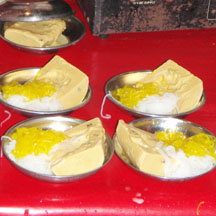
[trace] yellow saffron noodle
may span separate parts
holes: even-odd
[[[138,103],[141,100],[148,96],[150,96],[161,93],[161,91],[158,84],[156,82],[152,82],[148,83],[137,82],[134,86],[130,86],[126,85],[122,88],[119,88],[111,92],[113,97],[119,101],[119,102],[128,107],[133,109]]]
[[[8,99],[10,96],[15,95],[21,95],[26,97],[30,100],[34,100],[35,99],[40,98],[40,99],[47,96],[48,97],[52,96],[56,91],[55,86],[52,84],[47,82],[43,82],[36,80],[32,80],[34,81],[30,81],[23,84],[18,83],[17,81],[13,81],[10,83],[3,85],[1,88],[2,93],[4,97],[4,99]]]
[[[156,131],[156,136],[159,141],[162,141],[165,146],[171,145],[174,146],[175,150],[177,151],[180,149],[182,149],[186,155],[188,157],[192,156],[196,156],[203,157],[207,155],[212,156],[216,161],[215,146],[216,142],[216,138],[215,137],[205,133],[199,133],[195,135],[188,137],[187,137],[181,132],[173,131],[175,132],[163,131],[158,131],[157,133]]]
[[[17,158],[21,158],[26,156],[30,154],[33,154],[37,156],[38,154],[43,153],[48,154],[48,153],[54,145],[59,143],[65,140],[66,138],[66,134],[65,136],[64,132],[52,130],[51,129],[45,130],[44,130],[40,128],[33,127],[29,128],[21,127],[22,128],[17,128],[15,132],[11,134],[11,138],[15,140],[16,140],[15,150],[12,150],[12,154]]]

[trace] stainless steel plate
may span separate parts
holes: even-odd
[[[111,95],[111,91],[115,90],[116,89],[121,88],[127,85],[131,86],[135,84],[145,77],[147,73],[151,73],[153,71],[149,70],[140,70],[138,71],[132,71],[119,74],[113,77],[109,80],[107,82],[105,86],[105,93],[109,95],[108,98],[116,105],[134,116],[138,118],[143,117],[170,117],[168,116],[181,118],[199,109],[205,104],[206,98],[205,92],[203,92],[202,97],[201,97],[198,105],[193,109],[186,112],[174,114],[156,114],[140,112],[125,106],[122,104]]]
[[[40,20],[59,18],[65,17],[73,14],[72,8],[65,1],[61,0],[33,0],[35,1],[29,0],[10,0],[4,1],[6,0],[1,0],[0,3],[0,21],[13,21],[11,22],[20,21],[42,21]]]
[[[86,105],[90,100],[92,96],[92,91],[90,85],[88,88],[88,91],[86,95],[81,104],[78,105],[74,107],[72,107],[68,109],[56,111],[36,111],[32,110],[24,109],[11,105],[2,99],[0,99],[0,103],[1,103],[8,108],[14,112],[30,117],[40,115],[66,115]],[[4,84],[12,82],[14,80],[15,80],[21,84],[22,84],[35,77],[40,68],[23,68],[25,69],[21,69],[10,71],[1,75],[0,78],[0,86],[4,85]]]
[[[68,39],[68,43],[65,44],[60,46],[48,47],[41,48],[35,47],[31,47],[20,45],[8,40],[4,37],[4,29],[5,25],[9,22],[2,21],[1,23],[0,21],[0,36],[1,38],[12,46],[22,51],[35,54],[48,54],[55,53],[59,51],[67,48],[73,45],[74,45],[83,38],[86,32],[86,28],[84,24],[77,18],[73,16],[69,16],[71,17],[63,18],[66,22],[66,29],[63,33],[64,36]]]
[[[149,117],[147,118],[143,118],[137,119],[128,123],[138,128],[146,131],[151,133],[155,133],[157,131],[165,131],[169,129],[173,131],[177,130],[179,132],[183,132],[187,138],[188,137],[189,137],[202,132],[208,134],[215,136],[211,132],[197,124],[191,122],[176,118],[168,117],[161,117],[155,118]],[[155,179],[164,180],[173,180],[171,181],[187,180],[199,177],[213,170],[216,167],[214,167],[210,170],[202,174],[191,177],[179,178],[170,178],[153,175],[142,171],[132,164],[124,151],[120,145],[117,139],[117,135],[115,134],[114,133],[113,139],[115,150],[115,152],[122,162],[124,163],[138,173],[146,177],[150,177]]]
[[[11,160],[5,150],[7,144],[8,146],[8,139],[3,139],[2,142],[2,146],[3,152],[6,157],[16,168],[22,172],[27,175],[38,179],[41,180],[52,182],[71,182],[83,179],[92,175],[99,171],[102,168],[110,161],[114,152],[114,147],[112,141],[112,140],[106,132],[105,151],[105,159],[103,165],[99,168],[95,170],[85,173],[77,175],[69,176],[65,176],[45,175],[30,171],[20,166]],[[85,121],[76,118],[72,118],[60,116],[50,116],[48,117],[36,117],[25,120],[20,122],[9,129],[9,130],[3,135],[8,136],[16,130],[16,128],[23,127],[35,127],[45,129],[51,129],[59,131],[65,131]]]

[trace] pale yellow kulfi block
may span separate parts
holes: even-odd
[[[59,43],[59,39],[62,35],[62,33],[66,28],[66,24],[64,20],[58,19],[51,19],[53,20],[48,20],[37,22],[16,22],[12,24],[5,27],[5,30],[4,34],[5,38],[17,44],[18,44],[31,47],[47,47],[54,46]]]

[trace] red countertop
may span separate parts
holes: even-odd
[[[9,163],[5,157],[0,158],[0,215],[105,215],[138,215],[143,216],[148,215],[201,216],[216,215],[216,170],[209,173],[197,179],[180,182],[163,182],[140,175],[124,165],[114,154],[112,159],[106,166],[93,176],[76,182],[62,184],[50,183],[37,180],[20,173]],[[84,107],[70,114],[69,116],[86,120],[96,117],[100,117],[100,109],[104,94],[104,86],[107,80],[117,74],[131,70],[148,69],[154,69],[165,61],[171,59],[187,69],[203,80],[204,88],[207,98],[206,104],[199,110],[192,114],[188,115],[185,119],[201,125],[216,134],[216,111],[216,83],[216,29],[176,31],[121,34],[111,35],[106,40],[92,35],[76,3],[72,1],[71,5],[77,11],[76,16],[84,22],[87,28],[87,33],[83,39],[75,45],[58,53],[63,58],[83,71],[89,76],[93,94],[91,101]],[[0,39],[0,74],[15,69],[29,67],[40,67],[47,63],[54,55],[40,55],[25,53],[15,49]],[[128,122],[135,119],[106,99],[104,112],[112,115],[111,119],[101,118],[105,129],[110,136],[114,135],[115,128],[119,118]],[[12,112],[11,119],[3,124],[0,130],[1,135],[14,124],[27,118]],[[0,106],[0,122],[7,117],[4,106]],[[133,200],[140,197],[144,202],[139,204]]]

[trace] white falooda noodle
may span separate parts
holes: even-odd
[[[202,157],[194,156],[187,157],[184,152],[184,151],[180,149],[177,152],[173,146],[164,146],[162,142],[160,142],[156,144],[160,153],[161,153],[164,158],[165,163],[164,164],[164,171],[165,177],[172,178],[177,178],[192,177],[198,175],[200,175],[212,169],[215,164],[215,159],[212,157],[208,155]]]
[[[61,105],[56,97],[56,94],[54,94],[50,97],[44,97],[40,99],[29,100],[27,97],[20,95],[13,95],[8,98],[9,99],[4,99],[4,101],[11,105],[24,109],[32,110],[37,111],[54,111],[63,110],[63,106]]]
[[[30,154],[22,158],[16,158],[11,152],[14,148],[15,150],[16,140],[11,139],[9,143],[6,145],[5,150],[8,155],[10,159],[20,166],[31,171],[39,173],[48,175],[52,175],[52,170],[51,172],[50,165],[48,159],[48,155],[42,153],[38,155]],[[5,139],[9,137],[4,137]]]
[[[173,93],[165,93],[162,95],[154,95],[145,97],[144,99],[139,101],[136,107],[134,107],[135,110],[146,113],[159,114],[172,114],[175,109],[178,112],[177,102],[178,100],[179,99],[177,94]]]

